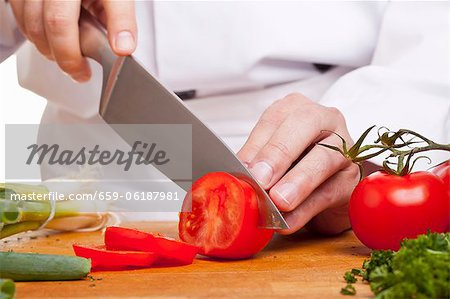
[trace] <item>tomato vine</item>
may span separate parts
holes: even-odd
[[[413,168],[416,161],[423,158],[428,160],[431,164],[431,160],[425,156],[419,156],[415,157],[416,154],[423,152],[434,150],[450,151],[450,144],[442,144],[435,142],[428,138],[414,131],[407,129],[401,129],[397,131],[392,131],[385,127],[380,127],[377,132],[378,138],[371,144],[363,144],[369,134],[376,126],[372,126],[365,131],[358,139],[353,146],[349,147],[345,139],[337,133],[330,131],[326,131],[339,137],[342,142],[342,148],[333,145],[318,143],[320,145],[339,152],[345,157],[358,165],[360,169],[361,176],[362,178],[362,162],[380,155],[384,153],[389,153],[383,162],[383,168],[387,173],[395,175],[403,176],[410,173]],[[390,160],[395,159],[395,162]]]

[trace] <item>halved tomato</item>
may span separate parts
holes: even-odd
[[[179,235],[182,240],[200,248],[200,253],[205,256],[229,259],[238,259],[251,257],[264,248],[273,236],[273,230],[258,228],[258,198],[254,189],[246,182],[224,172],[214,172],[203,176],[193,184],[183,203],[183,209],[180,214]]]
[[[154,253],[150,252],[122,251],[111,251],[106,249],[104,245],[90,246],[81,245],[77,244],[73,244],[73,250],[77,256],[91,259],[92,270],[122,270],[136,268],[150,267],[154,263],[156,256]]]
[[[191,264],[199,249],[196,247],[185,242],[166,237],[159,234],[153,234],[129,228],[115,227],[107,227],[105,234],[105,240],[106,248],[110,250],[128,250],[152,252],[156,253],[156,260],[155,264],[162,265],[184,265]]]

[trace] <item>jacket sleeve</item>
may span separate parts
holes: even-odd
[[[10,5],[4,0],[0,0],[0,63],[7,59],[11,55],[17,50],[19,46],[23,43],[24,39],[18,28],[12,13]]]
[[[448,3],[424,2],[391,2],[385,12],[378,41],[371,64],[348,73],[339,79],[325,94],[321,101],[323,105],[338,107],[345,115],[352,138],[357,138],[367,128],[373,125],[385,126],[393,130],[404,128],[412,129],[437,142],[446,143],[450,142],[450,122],[449,118],[450,106],[450,60],[448,44],[448,21],[449,7]],[[438,152],[429,155],[435,163],[448,158],[448,153]],[[374,159],[379,163],[381,159]]]

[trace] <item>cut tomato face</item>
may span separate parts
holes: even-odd
[[[86,246],[77,244],[73,244],[73,250],[77,256],[91,259],[92,269],[93,271],[98,270],[123,270],[128,269],[150,267],[154,263],[156,256],[154,253],[150,252],[122,251],[111,251],[106,249],[104,245],[90,246]]]
[[[249,258],[262,250],[270,240],[273,234],[273,230],[258,228],[258,200],[255,190],[247,183],[225,172],[216,172],[207,174],[196,181],[186,196],[183,205],[183,210],[180,214],[179,231],[180,238],[184,241],[200,248],[200,253],[206,256],[231,259]]]
[[[167,266],[184,265],[191,264],[197,254],[199,249],[197,247],[175,239],[168,238],[158,234],[153,234],[133,229],[118,227],[107,227],[105,234],[105,242],[107,250],[128,250],[149,252],[153,252],[156,256],[156,260],[155,264]]]

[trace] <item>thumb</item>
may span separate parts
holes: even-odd
[[[112,49],[117,55],[124,56],[132,54],[136,48],[137,34],[137,29],[135,12],[134,1],[125,0],[123,1],[106,0],[103,2],[106,19],[106,25],[108,33],[108,38]]]

